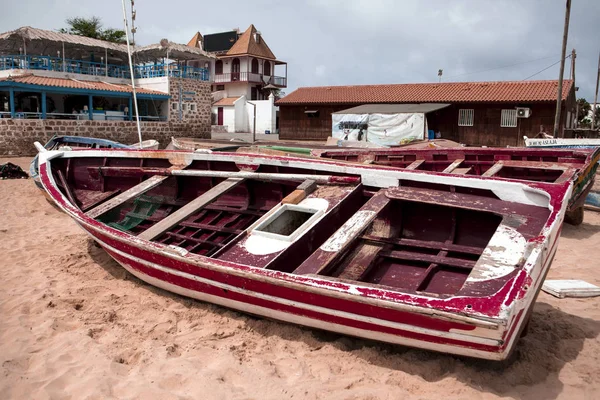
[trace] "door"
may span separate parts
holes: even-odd
[[[240,75],[240,61],[238,58],[234,58],[232,61],[232,67],[231,65],[232,71],[232,81],[239,81]]]
[[[223,107],[218,107],[217,118],[217,125],[222,126],[223,124]]]

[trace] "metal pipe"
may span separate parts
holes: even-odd
[[[234,178],[251,179],[267,181],[278,180],[286,180],[299,181],[312,180],[318,183],[353,184],[357,184],[361,182],[361,178],[357,176],[316,175],[310,174],[263,173],[263,172],[231,171],[195,170],[187,170],[164,168],[142,167],[100,167],[96,170],[103,176],[114,176],[111,172],[117,172],[126,176],[133,176],[140,173],[151,175],[170,176],[204,177],[221,178]]]
[[[140,121],[139,114],[136,91],[132,60],[131,52],[131,48],[129,38],[129,29],[125,4],[125,0],[122,0],[122,5],[125,28],[128,56],[129,66],[131,77],[133,100],[135,109],[136,123],[139,140],[139,147],[142,148],[142,138]]]

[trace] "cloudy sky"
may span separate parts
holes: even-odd
[[[279,60],[288,61],[288,93],[300,86],[387,83],[436,82],[438,69],[443,69],[443,81],[519,80],[527,79],[558,79],[559,63],[542,71],[560,60],[565,4],[564,0],[306,0],[282,1],[266,0],[236,1],[137,0],[136,4],[138,33],[135,40],[140,44],[156,43],[163,37],[175,42],[186,43],[198,30],[203,34],[239,28],[243,31],[253,22]],[[65,26],[64,20],[70,16],[100,16],[106,27],[123,28],[121,0],[18,0],[0,12],[0,31],[6,31],[27,25],[47,29],[57,29]],[[573,0],[568,45],[568,53],[573,48],[577,49],[576,73],[578,96],[593,101],[600,40],[600,0]],[[569,76],[571,62],[568,58],[564,77]]]

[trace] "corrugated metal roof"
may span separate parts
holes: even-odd
[[[431,83],[368,85],[317,87],[307,87],[299,88],[283,98],[277,101],[277,105],[307,104],[344,104],[389,103],[429,103],[504,102],[541,102],[556,101],[558,81],[515,81],[481,82]],[[565,80],[563,85],[562,98],[566,99],[573,85],[572,80]]]
[[[450,106],[450,104],[438,103],[422,103],[418,104],[368,104],[355,107],[332,113],[335,114],[384,114],[407,113],[428,113]]]
[[[128,85],[116,84],[103,82],[87,81],[83,81],[71,79],[52,78],[30,75],[22,75],[24,76],[19,76],[4,78],[0,78],[0,82],[11,81],[17,83],[54,87],[103,91],[108,91],[128,93],[132,93],[132,87]],[[162,92],[141,88],[136,88],[136,92],[140,94],[167,96],[167,94]]]

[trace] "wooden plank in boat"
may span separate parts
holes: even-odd
[[[198,210],[217,199],[221,195],[226,193],[245,180],[244,179],[238,178],[228,178],[204,193],[181,208],[143,232],[138,235],[139,238],[147,240],[151,240],[161,235],[165,232],[185,219]]]
[[[373,267],[381,252],[391,245],[384,242],[361,242],[360,247],[352,257],[352,262],[337,276],[342,279],[358,280],[362,277]],[[389,222],[379,219],[375,219],[369,230],[371,235],[375,235],[384,238],[389,239],[397,233],[395,227],[391,226]]]
[[[282,200],[282,204],[297,204],[301,202],[305,198],[317,188],[317,183],[313,180],[307,180],[300,184],[293,192],[288,195]]]
[[[455,168],[451,173],[451,174],[462,175],[467,174],[471,171],[472,167],[468,167],[464,168]]]
[[[458,159],[453,162],[441,172],[446,173],[452,173],[454,170],[458,168],[461,163],[464,162],[464,159]]]
[[[411,187],[392,187],[394,188],[382,189],[388,197],[392,199],[410,201],[466,209],[490,212],[502,215],[522,215],[540,213],[546,212],[544,207],[523,204],[505,201],[494,198],[464,193],[440,191],[428,189]]]
[[[368,228],[378,215],[388,204],[390,199],[385,196],[384,190],[381,190],[376,194],[326,241],[321,247],[311,254],[294,272],[294,274],[318,274],[325,270],[331,265],[347,250],[351,243],[361,235],[364,230]],[[358,269],[351,274],[362,274]],[[369,267],[368,264],[365,269]]]
[[[169,177],[167,176],[161,176],[155,175],[135,186],[118,195],[106,202],[97,206],[85,214],[91,218],[96,218],[103,214],[133,198],[138,196],[148,191],[157,186],[166,179]]]
[[[422,165],[425,161],[424,159],[420,159],[413,162],[409,165],[406,168],[406,169],[411,170],[415,170]]]
[[[496,163],[484,173],[481,175],[484,177],[489,177],[493,176],[499,172],[503,167],[504,166],[503,162],[498,162]]]

